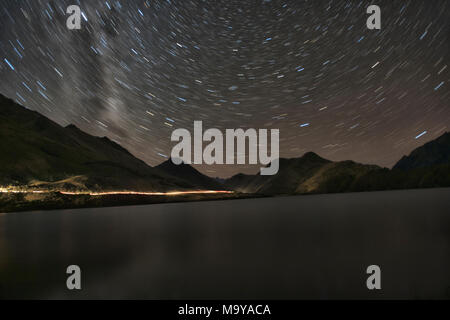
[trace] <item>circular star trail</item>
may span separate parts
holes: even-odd
[[[330,160],[350,160],[390,167],[405,154],[450,129],[449,55],[449,1],[378,1],[382,14],[382,30],[368,30],[366,26],[368,1],[273,1],[266,0],[168,1],[79,1],[7,0],[0,3],[0,92],[28,108],[35,110],[64,126],[72,123],[90,134],[110,137],[152,166],[168,159],[173,145],[170,141],[171,132],[178,127],[192,129],[194,120],[202,120],[205,128],[276,128],[280,130],[280,156],[297,157],[311,150]],[[226,177],[239,172],[256,172],[260,166],[198,166],[207,175]],[[66,28],[66,8],[77,3],[82,11],[81,31]]]

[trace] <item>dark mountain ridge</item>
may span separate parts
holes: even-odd
[[[371,171],[382,169],[378,166],[358,164],[352,161],[334,162],[323,158],[313,152],[309,152],[299,158],[280,159],[280,165],[278,174],[273,176],[249,175],[245,175],[239,174],[227,180],[225,184],[239,191],[246,192],[268,194],[286,194],[311,193],[344,192],[351,188],[351,187],[359,177]]]
[[[106,190],[162,191],[202,189],[214,185],[213,179],[202,176],[200,182],[193,179],[188,180],[150,166],[135,157],[123,147],[105,137],[94,137],[80,130],[74,125],[63,127],[34,111],[29,110],[0,95],[0,148],[1,152],[0,161],[0,185],[28,185],[46,187],[63,187],[71,189]]]
[[[405,156],[392,168],[397,169],[404,169],[424,168],[436,165],[446,164],[450,163],[450,133],[446,132],[443,135],[436,139],[427,143],[420,147],[412,151],[409,156]]]
[[[239,174],[232,177],[225,182],[229,187],[237,191],[270,195],[287,194],[330,193],[372,191],[383,190],[441,187],[450,187],[450,134],[446,133],[440,137],[413,151],[410,156],[402,158],[391,170],[374,165],[366,165],[348,161],[333,162],[322,158],[317,154],[310,152],[299,158],[287,159],[280,159],[280,166],[279,173],[274,176],[249,175]]]
[[[402,158],[391,170],[373,165],[366,165],[348,161],[332,162],[310,151],[299,158],[280,159],[278,175],[268,176],[238,174],[229,179],[220,181],[204,175],[191,166],[184,164],[178,166],[169,160],[155,167],[151,167],[135,157],[123,147],[105,137],[94,137],[80,130],[74,125],[63,127],[34,111],[29,110],[0,95],[0,186],[15,185],[37,187],[46,187],[50,189],[103,190],[155,191],[196,190],[235,190],[239,192],[270,195],[366,191],[450,186],[450,134],[446,133],[442,136],[413,151],[410,155]]]
[[[156,169],[169,175],[178,177],[186,181],[194,181],[209,189],[214,190],[224,190],[224,185],[216,180],[205,175],[201,173],[193,167],[184,163],[177,165],[172,162],[172,158],[166,161],[155,167]]]

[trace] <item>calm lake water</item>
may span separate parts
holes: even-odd
[[[418,298],[450,298],[450,189],[421,190],[324,195],[170,204],[127,207],[4,214],[0,216],[0,298],[131,298],[170,299],[225,298],[239,299]],[[66,290],[66,267],[73,264],[80,265],[82,272],[82,291],[75,292]],[[381,291],[369,291],[366,286],[366,268],[373,263],[381,267]]]

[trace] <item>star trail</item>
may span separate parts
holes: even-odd
[[[164,1],[81,1],[3,0],[0,5],[0,92],[28,108],[39,112],[62,125],[74,124],[90,134],[109,137],[149,164],[156,165],[167,160],[173,145],[169,138],[175,128],[192,129],[194,121],[203,121],[205,127],[224,130],[228,128],[276,128],[280,130],[280,155],[285,158],[298,157],[311,150],[330,160],[350,160],[390,167],[405,154],[448,131],[450,126],[449,41],[450,1],[377,1],[382,13],[381,30],[369,30],[366,26],[368,1],[272,1],[268,0]],[[197,168],[211,176],[227,177],[240,172],[256,172],[259,168],[245,165],[203,166]],[[82,11],[81,30],[69,30],[66,25],[68,5],[78,4]]]

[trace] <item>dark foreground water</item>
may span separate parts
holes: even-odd
[[[0,298],[140,298],[163,299],[231,298],[235,299],[366,298],[450,298],[450,189],[420,190],[309,196],[155,205],[130,207],[5,214],[0,216]],[[80,265],[82,272],[82,291],[75,292],[66,290],[66,267],[73,264]],[[373,264],[381,266],[381,291],[369,291],[366,286],[366,267]]]

